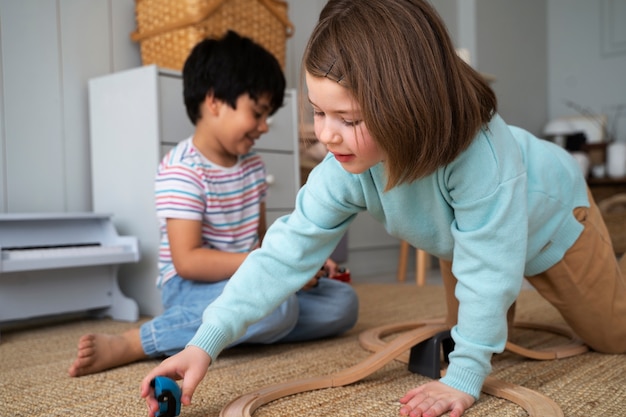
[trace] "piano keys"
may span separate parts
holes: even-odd
[[[120,264],[139,261],[139,247],[137,238],[132,236],[119,236],[109,215],[89,213],[15,213],[11,214],[0,214],[0,324],[8,322],[58,314],[84,312],[99,316],[106,315],[118,320],[136,321],[139,315],[137,303],[123,294],[119,288],[117,280],[117,272]]]

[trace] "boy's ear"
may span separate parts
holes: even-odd
[[[220,107],[223,103],[222,101],[216,98],[212,92],[209,92],[205,97],[205,99],[203,103],[202,102],[202,106],[206,112],[208,112],[213,115],[217,115],[219,112]]]

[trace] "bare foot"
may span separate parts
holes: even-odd
[[[78,377],[99,372],[147,358],[142,348],[139,333],[139,329],[132,329],[120,335],[100,334],[88,334],[84,335],[79,339],[77,356],[73,363],[68,370],[70,377]]]

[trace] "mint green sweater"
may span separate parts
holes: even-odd
[[[204,311],[203,323],[189,344],[203,348],[214,360],[224,348],[243,334],[249,325],[265,316],[310,279],[331,253],[358,212],[367,211],[393,235],[439,258],[453,261],[453,272],[457,279],[456,296],[460,303],[458,324],[451,330],[455,345],[447,372],[442,382],[478,398],[484,379],[491,372],[491,354],[503,351],[507,336],[506,312],[519,293],[523,277],[537,274],[557,263],[582,232],[582,225],[573,217],[574,207],[589,206],[585,181],[575,160],[564,150],[521,129],[507,126],[497,114],[457,159],[428,176],[383,192],[386,182],[383,162],[360,174],[347,173],[330,154],[310,175],[308,181],[298,194],[294,212],[278,220],[269,228],[261,248],[252,252],[227,285],[222,295]]]

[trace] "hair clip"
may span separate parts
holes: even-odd
[[[337,58],[335,58],[328,69],[324,75],[324,77],[327,77],[328,75],[332,70],[332,69],[334,66],[337,60]]]

